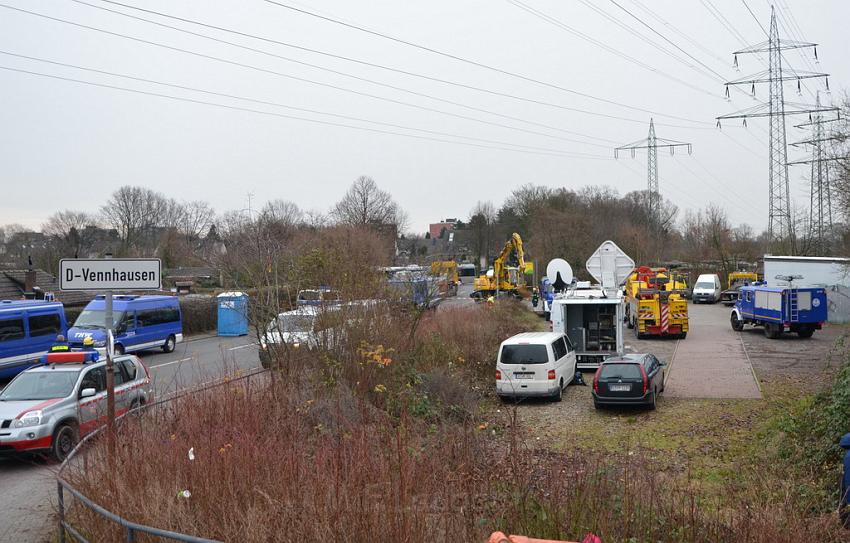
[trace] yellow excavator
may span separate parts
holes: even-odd
[[[497,295],[508,294],[519,296],[518,289],[525,285],[525,272],[526,264],[524,259],[523,242],[519,234],[513,233],[498,256],[493,262],[493,269],[474,279],[473,290],[470,296],[477,299],[484,299]]]

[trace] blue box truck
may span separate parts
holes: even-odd
[[[745,325],[763,326],[766,337],[773,339],[780,337],[784,332],[796,333],[800,338],[810,338],[815,330],[819,330],[827,319],[827,301],[825,289],[816,287],[770,286],[762,282],[741,287],[730,318],[732,328],[737,331],[743,330]]]

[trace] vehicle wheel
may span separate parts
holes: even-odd
[[[118,356],[125,354],[125,349],[123,345],[121,344],[115,344],[114,347],[114,353],[117,357]]]
[[[656,410],[657,406],[657,390],[654,388],[650,398],[649,410]]]
[[[808,327],[797,330],[797,334],[799,337],[804,339],[811,338],[814,332],[814,329]]]
[[[741,332],[744,328],[744,324],[742,320],[738,318],[736,314],[732,313],[730,317],[730,322],[732,329]]]
[[[593,401],[594,408],[597,410],[603,409],[599,402],[595,399]]]
[[[563,398],[563,380],[560,380],[558,388],[553,397],[554,402],[561,402]]]
[[[63,424],[54,431],[51,448],[51,455],[57,462],[63,462],[75,447],[78,441],[78,435],[76,429],[72,426],[67,424]]]
[[[165,353],[170,353],[174,351],[176,344],[176,339],[174,335],[170,335],[166,340],[161,350]]]
[[[770,339],[776,339],[780,337],[781,331],[778,326],[771,323],[766,323],[764,327],[765,336]]]
[[[683,332],[679,334],[678,333],[678,338],[683,340],[686,339],[687,335],[687,332]]]

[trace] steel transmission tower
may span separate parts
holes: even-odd
[[[839,139],[839,136],[827,136],[825,124],[840,119],[825,119],[821,111],[816,111],[809,123],[797,125],[797,128],[811,127],[811,139],[792,143],[792,147],[811,146],[811,158],[807,160],[799,160],[787,163],[790,165],[807,164],[811,165],[811,171],[809,227],[810,244],[815,255],[824,256],[830,252],[830,243],[829,236],[832,230],[833,224],[831,202],[831,188],[829,178],[829,163],[836,158],[828,156],[825,146],[826,142]],[[816,107],[821,108],[819,92],[816,97]]]
[[[659,224],[659,217],[661,202],[659,186],[658,161],[657,152],[659,147],[669,148],[672,156],[676,147],[686,146],[690,155],[692,151],[692,144],[678,141],[657,138],[653,119],[651,119],[647,138],[614,149],[616,159],[620,151],[629,150],[634,158],[637,149],[647,149],[647,198],[649,215],[655,223]]]
[[[816,55],[816,44],[780,39],[774,10],[771,6],[771,19],[768,40],[735,52],[734,65],[738,65],[737,55],[755,53],[768,52],[769,60],[768,70],[743,78],[726,83],[726,94],[729,98],[729,85],[750,85],[755,98],[755,83],[769,83],[769,99],[767,104],[763,104],[731,114],[718,117],[718,127],[722,119],[743,119],[746,127],[746,118],[768,117],[770,122],[769,139],[769,221],[768,232],[771,250],[791,254],[795,253],[794,228],[792,220],[787,155],[785,116],[789,115],[831,110],[808,105],[787,103],[784,99],[784,81],[796,80],[799,88],[803,79],[822,77],[827,78],[829,74],[798,71],[787,67],[783,70],[783,50],[813,47]]]

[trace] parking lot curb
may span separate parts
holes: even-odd
[[[749,365],[754,379],[761,397],[760,399],[764,399],[764,394],[761,386],[760,381],[750,358],[749,353],[743,340],[742,332],[736,332],[747,359]]]
[[[670,359],[669,368],[667,372],[665,373],[663,385],[666,390],[666,385],[672,373],[673,366],[678,349],[679,345],[682,340],[678,339],[676,341],[676,345]]]

